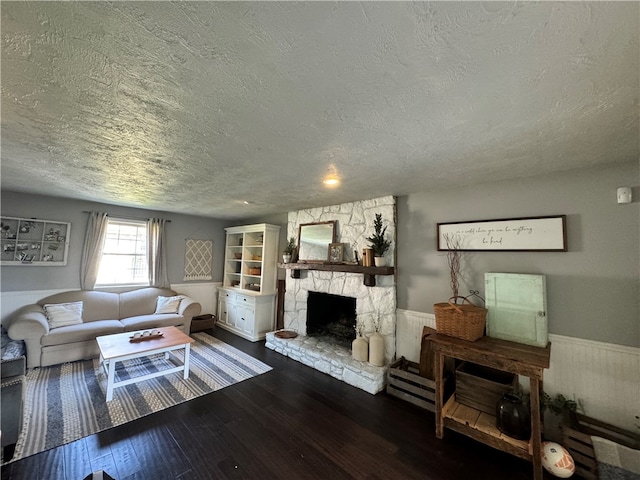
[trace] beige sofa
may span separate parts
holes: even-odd
[[[99,352],[95,337],[116,333],[170,326],[176,326],[189,335],[192,317],[199,314],[201,310],[200,304],[185,296],[181,301],[177,313],[154,314],[158,296],[172,297],[179,294],[170,289],[149,287],[121,293],[113,293],[94,291],[69,291],[46,297],[35,304],[22,307],[9,319],[6,326],[10,339],[25,341],[28,368],[47,366],[72,361],[97,357]],[[47,304],[56,304],[83,301],[82,323],[50,329],[43,306]]]

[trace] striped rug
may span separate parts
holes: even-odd
[[[73,362],[30,370],[26,377],[23,428],[16,445],[13,461],[59,446],[225,387],[271,370],[269,366],[205,333],[196,333],[191,335],[196,341],[191,344],[190,371],[189,379],[185,380],[181,371],[114,389],[113,401],[105,402],[106,375],[98,359]],[[171,359],[165,360],[163,354],[116,363],[116,376],[121,380],[172,366]],[[184,357],[184,350],[172,352],[181,363]]]

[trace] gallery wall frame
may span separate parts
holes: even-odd
[[[459,245],[458,250],[465,251],[498,251],[557,252],[567,252],[566,222],[566,215],[556,215],[552,216],[529,217],[437,223],[437,251],[449,251],[447,238],[456,240]]]
[[[28,218],[0,216],[0,266],[66,266],[67,264],[71,223],[69,222]]]

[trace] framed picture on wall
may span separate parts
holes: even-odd
[[[553,216],[519,218],[443,223],[437,223],[437,249],[441,251],[452,250],[451,243],[455,242],[456,250],[467,251],[552,251],[567,252],[566,215]]]
[[[0,219],[0,264],[16,266],[20,265],[47,266],[65,266],[67,262],[71,224],[69,222],[45,220],[41,220],[34,218],[26,218],[3,216]]]

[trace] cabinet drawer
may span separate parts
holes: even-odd
[[[236,303],[240,304],[241,305],[248,305],[252,307],[252,309],[255,304],[255,300],[253,297],[245,295],[238,294],[235,299]]]

